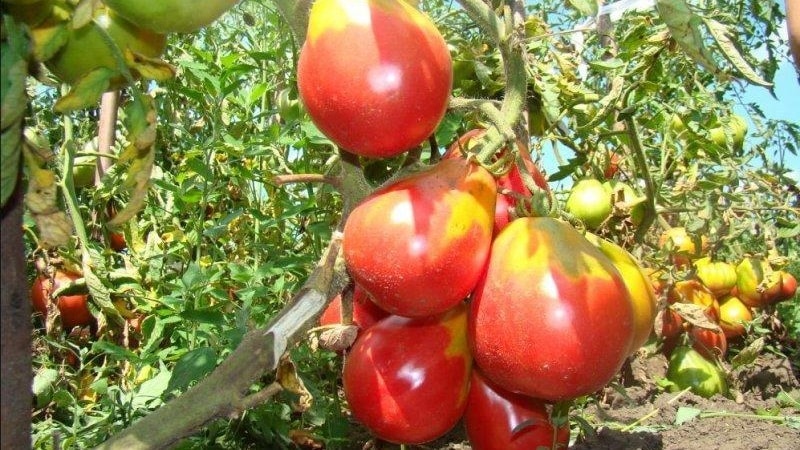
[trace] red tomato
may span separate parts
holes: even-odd
[[[368,328],[389,315],[389,313],[383,310],[372,301],[362,288],[356,285],[353,292],[353,324],[363,330]],[[342,307],[342,299],[341,294],[334,298],[320,317],[320,325],[331,325],[341,323]]]
[[[728,346],[726,336],[722,330],[716,331],[696,326],[692,326],[690,333],[690,337],[692,342],[692,346],[695,350],[706,358],[711,360],[718,359],[723,359],[726,355]]]
[[[68,331],[76,326],[86,326],[93,322],[94,318],[88,308],[88,294],[83,294],[61,295],[55,300],[60,316],[63,329]],[[66,285],[81,277],[79,275],[58,270],[52,279],[43,275],[38,276],[34,281],[31,290],[31,298],[34,309],[44,316],[47,312],[47,305],[50,301],[52,292],[60,289]]]
[[[531,191],[525,186],[519,166],[515,165],[508,172],[497,179],[498,192],[496,204],[494,234],[498,233],[510,222],[512,209],[516,207],[520,198],[529,200],[532,195]],[[522,141],[517,141],[517,147],[527,170],[536,186],[548,192],[550,189],[546,179],[540,170],[534,163],[528,150]],[[443,158],[456,158],[463,157],[465,149],[469,148],[474,139],[478,139],[486,133],[486,129],[473,129],[464,134],[455,142],[451,144]],[[501,190],[510,192],[501,194]],[[501,153],[507,150],[503,149]]]
[[[417,146],[430,136],[444,115],[449,99],[452,82],[452,63],[447,44],[430,19],[403,0],[320,0],[314,3],[310,13],[307,38],[302,48],[298,63],[298,86],[302,100],[312,120],[327,137],[344,149],[366,157],[390,157]]]
[[[551,218],[521,218],[511,222],[494,240],[484,280],[475,291],[471,305],[469,333],[475,361],[487,377],[505,389],[551,402],[566,400],[594,392],[607,384],[617,372],[628,354],[634,333],[632,304],[625,284],[609,259],[568,224]]]
[[[366,291],[377,305],[390,313],[410,317],[419,317],[445,312],[464,300],[475,287],[485,267],[491,242],[496,190],[494,179],[486,170],[460,159],[446,159],[428,169],[401,179],[373,193],[352,211],[344,228],[343,251],[347,267],[355,282]]]
[[[570,432],[568,424],[559,427],[557,431],[542,401],[504,390],[487,379],[477,370],[473,370],[471,380],[468,400],[464,416],[464,423],[472,450],[528,450],[540,448],[566,448],[569,442]]]
[[[797,280],[790,272],[782,272],[782,277],[781,292],[775,301],[782,301],[791,299],[796,294],[797,290]]]
[[[110,247],[115,251],[120,252],[128,247],[125,238],[123,234],[118,232],[108,232],[108,238]]]
[[[471,358],[466,340],[466,307],[462,305],[445,314],[416,319],[390,316],[364,331],[357,339],[345,361],[343,372],[343,385],[345,396],[353,416],[379,438],[395,443],[418,444],[438,438],[451,429],[462,416],[466,403],[471,365]]]

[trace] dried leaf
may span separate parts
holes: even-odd
[[[351,347],[357,336],[358,331],[358,327],[351,325],[338,325],[321,332],[319,339],[319,344],[321,348],[336,352],[341,352]]]
[[[718,324],[708,317],[708,316],[705,312],[705,307],[691,303],[686,303],[676,302],[669,307],[674,310],[687,322],[695,326],[715,331],[720,331],[721,329]]]
[[[691,11],[685,0],[656,0],[656,7],[662,19],[668,27],[673,38],[685,52],[689,56],[696,62],[718,77],[723,75],[703,41],[699,26],[702,20]]]
[[[313,401],[313,397],[304,384],[301,378],[298,376],[296,366],[290,358],[284,356],[280,362],[276,374],[276,381],[286,390],[300,396],[297,406],[300,412],[308,410],[311,406]]]
[[[706,18],[703,19],[711,34],[726,58],[748,81],[754,84],[766,87],[771,87],[774,85],[760,77],[756,72],[748,63],[740,53],[732,38],[732,34],[730,29],[724,25],[712,19]]]
[[[731,360],[731,364],[733,368],[736,368],[747,365],[752,364],[762,352],[765,344],[764,337],[760,337],[743,349],[735,356]]]
[[[290,440],[297,446],[301,448],[313,450],[320,450],[325,448],[325,442],[307,430],[294,430],[290,430],[288,434]]]

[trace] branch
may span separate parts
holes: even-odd
[[[287,184],[308,182],[313,183],[321,183],[328,184],[335,188],[337,191],[341,191],[341,182],[338,178],[321,174],[287,174],[285,175],[277,175],[272,178],[272,181],[275,185],[280,186]]]

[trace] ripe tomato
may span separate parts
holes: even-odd
[[[120,252],[127,248],[127,243],[123,234],[119,232],[108,232],[108,238],[110,247],[115,251]]]
[[[690,333],[690,338],[692,342],[692,347],[704,357],[710,360],[719,359],[723,359],[726,355],[728,346],[726,336],[722,329],[716,331],[696,326],[692,326]]]
[[[164,52],[167,36],[139,28],[119,16],[105,7],[97,7],[94,12],[93,20],[88,24],[78,29],[69,28],[67,42],[54,56],[44,63],[60,80],[69,84],[74,84],[83,76],[98,68],[106,68],[116,71],[118,66],[114,51],[107,40],[106,35],[123,51],[127,48],[134,52],[150,58],[157,58]],[[112,80],[112,88],[125,86],[126,80],[120,75]],[[37,28],[31,32],[35,42],[37,39]]]
[[[498,190],[495,213],[494,235],[500,232],[510,222],[512,209],[516,208],[519,199],[530,199],[532,194],[525,184],[519,166],[514,165],[509,171],[498,178],[497,183]],[[486,133],[486,129],[473,129],[464,134],[455,142],[451,144],[444,156],[445,159],[464,157],[464,151],[472,145],[473,141],[480,138]],[[527,171],[530,175],[535,185],[549,193],[551,191],[546,179],[540,170],[534,163],[524,143],[518,141],[517,146]],[[503,190],[509,193],[499,192]],[[506,148],[500,151],[505,152]]]
[[[327,137],[344,149],[366,157],[390,157],[417,146],[430,136],[444,115],[449,99],[452,81],[452,63],[447,44],[430,19],[403,0],[320,0],[315,2],[310,12],[307,38],[300,52],[297,71],[300,95],[312,120]]]
[[[466,308],[463,304],[443,315],[412,319],[395,316],[387,317],[363,332],[357,339],[345,361],[343,372],[343,387],[345,396],[353,416],[379,438],[396,443],[417,444],[436,439],[451,429],[463,414],[466,404],[471,366],[471,358],[466,340]]]
[[[383,310],[372,301],[366,293],[360,286],[356,285],[354,289],[352,301],[353,305],[353,324],[363,331],[389,315],[389,313]],[[329,325],[341,323],[342,307],[342,299],[341,294],[335,297],[324,311],[320,318],[320,325]]]
[[[189,33],[196,31],[210,24],[240,0],[205,0],[201,2],[194,0],[162,0],[145,2],[141,0],[104,0],[105,4],[121,16],[140,27],[160,33],[168,33],[172,32]]]
[[[712,292],[697,280],[691,279],[676,282],[668,294],[668,302],[673,303],[679,302],[695,304],[704,308],[707,316],[713,320],[719,320],[719,304]]]
[[[583,222],[587,228],[593,229],[597,229],[611,214],[613,206],[609,192],[605,189],[600,181],[593,179],[584,179],[577,182],[572,188],[566,203],[566,211]]]
[[[703,397],[709,398],[718,393],[727,395],[728,387],[725,375],[716,364],[706,359],[699,353],[690,347],[680,345],[671,355],[667,372],[667,379],[675,385],[673,390],[682,390],[688,388],[694,393]]]
[[[634,324],[634,337],[628,354],[632,354],[645,344],[653,330],[654,321],[657,311],[657,302],[654,290],[649,279],[643,272],[635,258],[623,248],[611,242],[590,233],[586,233],[585,238],[604,253],[611,261],[622,277],[632,301]]]
[[[780,295],[776,298],[775,302],[781,301],[788,300],[795,296],[797,289],[797,279],[790,272],[782,272],[782,277],[781,290]]]
[[[556,429],[543,402],[533,398],[508,392],[497,386],[481,374],[479,370],[473,370],[467,404],[464,414],[464,423],[472,450],[530,450],[542,447],[551,448],[568,448],[570,433],[568,424],[564,424]]]
[[[713,261],[708,257],[698,259],[694,264],[696,269],[696,276],[703,284],[717,296],[721,296],[730,293],[730,291],[736,284],[737,278],[735,266],[726,262],[720,261]]]
[[[56,306],[59,311],[63,330],[69,331],[72,327],[89,325],[95,320],[88,308],[88,294],[74,294],[72,295],[62,295],[55,299]],[[31,300],[34,309],[45,317],[47,313],[47,306],[50,302],[52,293],[80,278],[80,275],[63,271],[57,270],[52,279],[44,275],[39,275],[34,281],[31,288]]]
[[[744,335],[746,331],[744,324],[753,320],[753,316],[751,310],[737,297],[728,295],[720,300],[720,325],[727,338],[734,338]]]
[[[486,170],[460,159],[445,159],[434,166],[401,179],[373,193],[352,211],[344,228],[343,253],[347,267],[355,282],[366,291],[377,305],[390,313],[410,317],[417,317],[441,313],[452,308],[465,299],[474,288],[483,272],[491,244],[496,188],[494,179]]]
[[[771,297],[780,292],[782,284],[780,271],[773,271],[768,261],[757,258],[745,258],[736,266],[737,280],[737,297],[746,305],[750,307],[756,308],[765,306],[771,302]]]
[[[494,240],[485,277],[474,293],[471,305],[469,329],[470,341],[476,363],[487,377],[506,390],[553,402],[570,399],[596,391],[608,383],[618,371],[629,352],[634,332],[632,304],[625,284],[609,259],[568,224],[551,218],[521,218],[511,222]]]
[[[684,227],[673,227],[663,232],[659,239],[659,247],[667,249],[672,257],[672,261],[676,266],[681,267],[689,264],[690,261],[700,256],[706,246],[707,239],[703,236],[699,239],[701,245],[699,250],[694,238],[690,236]]]

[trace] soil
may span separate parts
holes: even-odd
[[[665,377],[667,361],[661,354],[639,354],[623,372],[617,388],[608,388],[584,405],[574,408],[572,414],[584,418],[592,427],[578,435],[574,428],[572,450],[756,450],[800,450],[800,385],[798,367],[784,357],[763,351],[754,363],[730,372],[732,389],[731,398],[719,395],[706,399],[688,392],[667,393],[657,385],[657,380]],[[460,423],[452,432],[443,438],[424,445],[406,446],[406,450],[472,450]],[[347,449],[358,450],[398,450],[399,446],[366,439]]]

